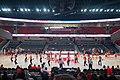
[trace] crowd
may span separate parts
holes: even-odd
[[[35,63],[32,67],[32,65],[29,65],[27,69],[26,68],[22,68],[18,66],[13,70],[14,69],[9,70],[3,67],[5,66],[1,65],[0,68],[0,80],[119,80],[120,78],[120,69],[118,64],[116,68],[113,66],[111,67],[107,66],[106,68],[105,64],[102,69],[102,70],[97,71],[97,69],[95,70],[96,69],[89,70],[91,69],[84,69],[82,72],[79,67],[77,68],[61,68],[53,67],[50,72],[49,70],[48,70],[46,66],[35,65]],[[28,77],[26,72],[30,73],[28,74],[34,74]],[[38,75],[42,78],[39,78],[35,75]],[[12,73],[9,72],[12,70]]]

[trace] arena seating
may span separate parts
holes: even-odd
[[[82,48],[85,48],[83,49],[87,50],[95,48],[98,49],[102,49],[106,52],[111,49],[114,51],[112,52],[119,52],[115,47],[114,43],[110,40],[105,40],[101,42],[102,41],[98,41],[95,39],[90,38],[92,39],[87,38],[89,39],[85,38],[87,39],[78,39],[74,40],[70,38],[50,38],[47,40],[25,40],[21,41],[15,40],[11,40],[10,45],[9,43],[8,48],[13,48],[20,47],[24,49],[26,50],[24,51],[30,51],[28,52],[32,51],[34,52],[38,49],[43,50],[46,45],[48,45],[47,51],[48,50],[52,51],[50,50],[57,51],[61,50],[68,51],[74,51],[75,49],[74,45],[75,43],[81,52],[82,52]]]
[[[104,45],[110,50],[111,49],[115,52],[119,52],[116,48],[114,43],[110,40],[106,40],[105,42],[104,40]]]
[[[80,28],[76,31],[79,33],[86,33],[89,34],[87,33],[92,34],[105,34],[106,33],[104,28],[102,27],[84,27]]]
[[[1,37],[0,39],[0,43],[3,41]]]
[[[110,34],[111,34],[119,30],[120,28],[120,27],[116,26],[112,27],[112,29],[110,30]]]
[[[15,40],[17,41],[14,40],[11,40],[10,43],[7,48],[15,48],[22,42],[20,41]]]
[[[75,77],[77,80],[80,80],[76,78],[79,78],[75,76],[77,76],[82,73],[84,73],[86,75],[87,79],[87,80],[91,80],[90,77],[91,79],[93,74],[97,75],[98,79],[102,74],[102,76],[106,76],[105,75],[109,78],[109,76],[113,76],[113,74],[116,78],[116,80],[119,80],[120,76],[120,69],[115,69],[117,68],[113,69],[112,68],[112,73],[111,75],[107,75],[107,69],[94,69],[90,70],[88,69],[84,69],[81,73],[80,71],[79,73],[77,68],[64,68],[60,69],[57,67],[52,67],[51,69],[51,73],[48,77],[50,78],[46,80],[53,80],[53,77],[54,79],[57,75],[62,74],[68,74]],[[14,78],[18,79],[17,78],[24,80],[32,80],[30,79],[35,80],[43,80],[42,77],[46,74],[42,74],[42,73],[41,69],[37,69],[36,67],[36,69],[30,68],[29,69],[25,68],[19,68],[23,70],[19,72],[17,69],[18,68],[0,68],[0,80],[1,78],[4,74],[4,72],[7,72],[7,76],[11,79],[9,80],[13,80]],[[22,77],[19,76],[21,75],[20,72],[21,74],[22,72]],[[16,75],[20,77],[16,77],[14,76]],[[88,78],[88,75],[92,75],[90,76]],[[110,80],[111,79],[106,79],[106,80]]]
[[[74,51],[74,46],[72,45],[49,45],[48,50],[59,51]]]
[[[120,40],[115,41],[116,44],[119,45],[120,45]]]
[[[13,27],[9,26],[0,26],[0,28],[1,28],[10,32],[11,33],[15,32],[14,31]]]
[[[18,27],[17,32],[17,33],[22,34],[39,34],[44,33],[44,29],[43,29],[40,27],[33,27],[29,26],[27,27]]]
[[[19,47],[23,48],[25,52],[31,52],[35,53],[37,51],[42,52],[46,44],[46,41],[40,40],[42,41],[38,40],[40,41],[34,40],[30,41],[22,41],[22,43]]]

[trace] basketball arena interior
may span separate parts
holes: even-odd
[[[60,0],[16,0],[0,0],[0,80],[120,80],[120,67],[119,69],[120,63],[120,1],[118,0]]]

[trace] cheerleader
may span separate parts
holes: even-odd
[[[15,54],[15,59],[14,63],[17,64],[17,54]]]
[[[25,54],[25,64],[27,61],[27,54]]]
[[[70,53],[68,51],[67,57],[69,58],[70,57]]]
[[[62,50],[61,52],[60,50],[59,59],[63,58],[61,57],[62,53],[61,54]]]
[[[117,54],[114,54],[115,58],[117,58]]]
[[[11,62],[13,62],[13,54],[11,54]]]
[[[30,56],[30,63],[32,66],[32,61],[33,59],[31,55]]]
[[[50,56],[48,59],[48,64],[50,67]]]
[[[42,63],[42,53],[40,53],[40,63]]]
[[[83,60],[84,58],[84,66],[88,65],[87,64],[86,57],[84,56]]]
[[[76,53],[74,54],[75,62],[76,63],[78,63],[78,58]]]
[[[103,57],[99,56],[98,65],[102,66],[102,58]]]
[[[38,54],[36,52],[36,59],[38,59]]]
[[[70,61],[70,57],[68,57],[67,60],[67,64],[69,67]]]
[[[50,52],[50,56],[52,59],[52,52]]]

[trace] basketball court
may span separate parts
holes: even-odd
[[[24,54],[20,54],[22,55],[18,55],[17,60],[18,64],[17,65],[15,65],[15,63],[10,61],[11,56],[9,55],[0,55],[0,64],[3,64],[5,68],[16,68],[16,66],[18,65],[19,65],[23,68],[27,68],[30,63],[29,58],[30,55],[32,55],[33,59],[33,65],[36,64],[37,65],[41,65],[40,61],[39,60],[39,55],[37,59],[35,54],[29,54],[27,55],[28,59],[28,63],[27,61],[26,64],[24,60],[25,58]],[[111,66],[117,67],[116,66],[120,64],[120,56],[117,56],[117,58],[114,57],[114,55],[110,55],[110,56],[106,58],[104,55],[102,55],[103,61],[102,60],[103,64],[102,66],[100,66],[97,64],[98,60],[99,59],[95,57],[97,56],[94,56],[93,61],[93,68],[96,69],[101,69],[102,67],[104,65],[112,67]],[[70,62],[70,66],[67,66],[67,61],[65,61],[66,60],[65,57],[66,59],[67,55],[62,55],[62,58],[64,58],[64,62],[65,64],[64,63],[64,68],[69,68],[76,67],[74,68],[80,67],[81,70],[86,69],[88,69],[88,66],[84,66],[83,63],[83,55],[80,55],[79,60],[78,58],[79,62],[80,63],[74,63],[74,55],[70,55],[71,61]],[[58,62],[55,62],[55,60],[51,61],[51,66],[49,67],[47,63],[47,58],[46,57],[48,56],[44,55],[43,56],[43,62],[45,62],[47,67],[49,68],[47,69],[52,69],[50,68],[57,66],[55,67],[59,67]],[[54,54],[53,57],[54,59]],[[13,59],[14,61],[14,58]]]

